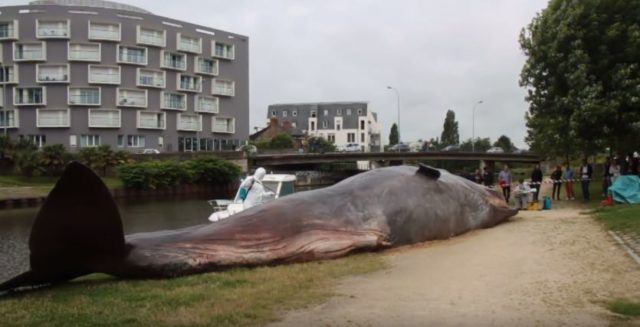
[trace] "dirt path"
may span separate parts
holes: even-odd
[[[490,229],[477,231],[445,241],[434,242],[397,250],[385,255],[391,268],[370,275],[346,279],[336,287],[338,296],[324,304],[304,310],[286,314],[283,321],[273,326],[558,326],[608,326],[614,317],[604,306],[607,302],[617,298],[640,298],[640,268],[607,234],[590,216],[582,215],[575,209],[559,209],[550,211],[522,212],[509,222]],[[640,321],[627,321],[623,324],[640,325]]]

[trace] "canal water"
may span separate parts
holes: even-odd
[[[212,210],[206,201],[208,198],[200,196],[196,197],[177,197],[157,199],[151,199],[121,200],[117,202],[122,218],[125,235],[132,233],[174,229],[207,223],[207,219]],[[0,283],[20,273],[27,271],[29,267],[29,260],[28,241],[32,225],[39,208],[27,208],[23,209],[0,210]]]

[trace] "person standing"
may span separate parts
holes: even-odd
[[[609,171],[608,171],[610,178],[609,187],[611,186],[620,175],[620,167],[617,161],[613,159],[612,159],[609,166]],[[608,187],[605,193],[608,194]]]
[[[553,182],[552,199],[560,201],[560,191],[562,183],[561,178],[562,180],[562,171],[560,166],[557,166],[556,168],[551,175],[551,178]]]
[[[482,174],[479,169],[477,169],[475,170],[474,179],[477,184],[483,184],[483,178]]]
[[[567,199],[570,200],[575,200],[575,195],[573,189],[573,184],[574,172],[571,167],[570,163],[566,163],[566,169],[564,173],[564,178],[566,182],[566,187]]]
[[[593,171],[592,166],[588,163],[587,159],[583,159],[582,165],[581,165],[579,170],[581,182],[583,196],[583,200],[587,202],[590,200],[589,188],[589,184],[592,176]]]
[[[604,199],[607,195],[608,189],[611,185],[610,165],[615,160],[608,157],[606,157],[604,165],[603,177],[602,188],[602,196]]]
[[[483,169],[483,179],[482,177],[485,186],[489,187],[493,187],[493,172],[491,171],[485,166]]]
[[[503,170],[500,172],[499,177],[499,184],[501,187],[503,191],[503,195],[504,197],[506,202],[509,203],[511,188],[511,173],[507,165],[505,165]]]
[[[540,164],[536,164],[532,172],[531,177],[532,186],[533,188],[534,186],[535,190],[533,197],[533,202],[538,202],[539,193],[541,188],[543,176],[543,174],[540,168]]]

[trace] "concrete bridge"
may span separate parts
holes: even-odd
[[[486,153],[472,152],[455,152],[433,151],[431,152],[377,152],[355,153],[326,153],[322,154],[310,153],[266,154],[259,154],[248,156],[248,166],[253,167],[264,166],[268,167],[289,166],[304,166],[327,163],[349,162],[366,161],[384,163],[400,164],[406,161],[426,160],[445,161],[476,161],[481,162],[493,169],[495,162],[510,163],[540,163],[543,159],[541,156],[533,154]]]

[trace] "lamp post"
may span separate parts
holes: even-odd
[[[397,96],[397,112],[398,116],[397,123],[398,141],[398,143],[401,143],[400,130],[400,98],[399,91],[395,88],[391,86],[387,86],[387,89],[391,89],[395,91]]]
[[[478,105],[483,103],[483,100],[479,100],[474,104],[472,112],[472,152],[475,152],[475,110],[477,106]]]

